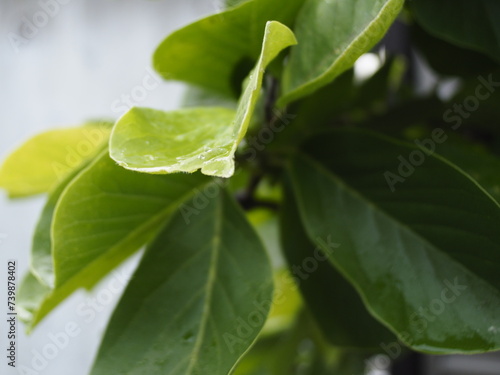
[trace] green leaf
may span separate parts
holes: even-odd
[[[231,149],[234,142],[233,129],[230,124],[234,120],[235,112],[231,110],[222,108],[204,108],[184,109],[168,112],[144,108],[131,108],[116,124],[113,130],[110,143],[110,156],[121,166],[134,171],[157,174],[180,172],[193,172],[201,168],[203,173],[208,174],[214,170],[214,165],[218,165],[220,159],[229,158],[232,163]]]
[[[273,304],[267,321],[261,333],[260,337],[263,337],[276,334],[283,331],[291,326],[295,320],[302,307],[302,299],[298,291],[293,279],[287,269],[279,269],[274,272],[274,279],[275,291],[273,299]]]
[[[472,76],[467,79],[462,80],[459,91],[449,100],[449,104],[438,113],[438,121],[444,120],[454,130],[464,131],[466,127],[478,135],[482,132],[494,135],[498,134],[498,120],[500,117],[500,106],[498,105],[500,98],[500,70],[496,69],[490,73]],[[472,98],[474,105],[470,105]],[[477,99],[478,105],[474,104]]]
[[[203,374],[226,375],[255,340],[265,321],[271,304],[273,287],[271,267],[264,248],[239,207],[224,190],[220,190],[187,225],[182,211],[177,212],[170,222],[148,249],[112,317],[100,349],[92,374],[97,375],[115,373],[163,375],[172,374]]]
[[[500,176],[498,172],[500,169],[500,159],[497,155],[493,154],[486,148],[482,145],[462,138],[456,134],[450,133],[446,141],[440,144],[436,145],[435,151],[440,155],[452,162],[467,173],[485,189],[498,202],[500,202]],[[418,141],[423,142],[427,139],[432,139],[432,132],[419,133]]]
[[[29,324],[33,319],[39,307],[42,303],[44,299],[50,292],[50,288],[43,284],[29,271],[23,278],[21,282],[17,296],[16,307],[16,311],[18,314],[20,320],[27,324]]]
[[[324,250],[324,246],[315,239],[330,236],[342,245],[329,255],[330,261],[356,288],[370,312],[399,336],[400,340],[415,349],[435,354],[456,352],[471,353],[500,349],[500,282],[498,276],[500,261],[499,204],[467,175],[441,157],[426,154],[422,149],[369,133],[341,130],[319,136],[304,146],[304,154],[296,157],[289,170],[301,215],[309,237]],[[419,166],[412,165],[408,160],[416,161]]]
[[[234,7],[243,3],[250,0],[225,0],[225,3],[227,8]]]
[[[296,374],[299,367],[300,369],[300,374],[308,375],[312,374],[309,357],[316,354],[317,349],[313,344],[301,350],[301,343],[312,340],[310,325],[302,316],[293,325],[291,328],[278,335],[267,337],[260,337],[258,341],[242,359],[238,364],[233,375],[283,375]]]
[[[292,328],[276,336],[261,338],[242,359],[235,370],[234,375],[288,375],[292,374],[311,375],[359,375],[366,374],[371,362],[370,357],[377,353],[372,351],[363,351],[350,349],[344,350],[333,347],[324,342],[320,332],[308,314],[302,314]]]
[[[489,153],[481,147],[465,141],[455,140],[450,140],[441,145],[438,150],[439,154],[447,158],[453,162],[468,173],[490,194],[500,203],[500,176],[498,172],[500,169],[500,159],[496,156]]]
[[[54,270],[52,252],[52,247],[51,230],[55,208],[62,194],[71,181],[77,177],[80,172],[90,164],[90,160],[87,160],[77,167],[70,171],[68,175],[49,193],[48,199],[43,209],[35,230],[31,251],[30,266],[31,273],[44,285],[51,288],[54,288]]]
[[[295,30],[299,44],[292,50],[289,62],[285,69],[283,80],[283,94],[279,101],[279,105],[284,105],[307,95],[328,84],[343,72],[352,67],[358,57],[367,52],[382,38],[401,10],[405,0],[311,0],[305,4],[298,15]]]
[[[222,107],[230,109],[236,110],[237,106],[237,102],[236,100],[220,94],[214,91],[195,86],[188,86],[183,98],[182,105],[183,108],[213,107]]]
[[[247,218],[254,227],[262,241],[271,259],[274,269],[278,270],[284,268],[285,264],[279,238],[279,219],[277,213],[267,208],[254,208],[247,211]],[[270,202],[275,201],[261,196],[262,194],[258,192],[258,188],[254,194],[255,199]],[[245,195],[245,192],[239,192],[239,196]],[[259,187],[263,186],[263,182],[259,183]],[[276,199],[276,204],[277,204],[280,199]]]
[[[211,180],[201,175],[186,175],[182,174],[166,176],[143,175],[128,171],[116,165],[107,155],[103,154],[66,187],[55,209],[52,227],[52,236],[55,277],[55,287],[52,292],[44,301],[32,322],[33,327],[56,306],[75,290],[82,287],[91,288],[113,268],[150,240],[177,207],[204,187]]]
[[[22,197],[47,192],[66,176],[72,169],[76,168],[89,159],[93,158],[108,140],[110,129],[107,121],[100,124],[94,123],[79,127],[52,130],[38,135],[30,139],[8,157],[0,168],[0,187],[6,189],[11,197]]]
[[[497,21],[500,16],[500,3],[496,0],[443,0],[439,1],[427,0],[419,0],[411,3],[411,7],[417,20],[423,28],[433,35],[458,46],[481,52],[496,60],[500,60],[500,46],[498,42],[500,35],[500,23]]]
[[[414,25],[411,30],[413,43],[423,56],[427,63],[437,72],[443,75],[465,77],[477,77],[479,73],[487,72],[491,72],[498,69],[498,63],[481,53],[468,49],[462,48],[454,44],[449,43],[440,38],[435,38],[417,25]]]
[[[241,85],[241,80],[246,76],[253,65],[253,61],[258,59],[267,21],[272,20],[277,21],[289,26],[293,25],[296,15],[305,0],[251,0],[221,13],[204,18],[173,33],[164,40],[157,49],[153,58],[154,67],[165,79],[174,80],[179,80],[203,87],[231,97],[238,97]],[[235,77],[242,77],[234,83]],[[250,59],[250,65],[246,62]]]
[[[239,144],[246,133],[259,97],[265,68],[283,49],[295,43],[293,33],[285,26],[277,22],[268,22],[259,60],[250,76],[236,112],[221,108],[204,108],[186,109],[170,112],[165,112],[142,108],[133,108],[116,123],[111,136],[110,147],[110,156],[125,168],[136,171],[150,173],[194,172],[199,169],[206,175],[229,177],[235,172],[234,155]]]
[[[284,205],[281,217],[281,236],[283,248],[288,260],[291,272],[302,293],[303,297],[321,329],[322,333],[332,345],[353,348],[378,348],[381,342],[395,341],[395,337],[369,314],[355,290],[335,268],[329,263],[327,254],[335,252],[339,246],[331,236],[315,239],[324,245],[322,250],[312,243],[307,236],[303,227],[296,202],[288,182],[285,191]]]

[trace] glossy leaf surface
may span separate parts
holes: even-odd
[[[497,350],[500,346],[500,319],[497,312],[500,307],[500,284],[497,276],[500,263],[500,233],[498,229],[500,215],[499,204],[467,175],[442,158],[430,155],[412,145],[398,142],[370,133],[343,130],[322,135],[305,146],[305,154],[296,157],[290,169],[290,174],[308,236],[319,245],[315,239],[331,235],[341,246],[330,255],[331,262],[355,287],[372,314],[400,336],[401,340],[416,349],[432,353],[471,352]],[[418,161],[419,166],[411,165],[410,160]]]
[[[239,207],[225,191],[220,190],[188,224],[182,212],[178,211],[147,251],[112,318],[104,339],[93,370],[92,375],[115,373],[163,375],[183,374],[187,375],[201,374],[226,375],[253,342],[264,324],[272,301],[272,273],[270,263],[263,246]]]
[[[352,67],[358,57],[367,52],[382,38],[399,13],[404,3],[403,0],[312,0],[305,3],[298,16],[295,29],[298,41],[298,46],[292,50],[290,60],[285,69],[283,80],[283,93],[279,103],[283,105],[307,95],[328,84],[343,72]]]

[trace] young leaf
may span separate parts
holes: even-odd
[[[90,288],[117,265],[151,239],[176,208],[186,200],[193,196],[211,180],[201,175],[179,175],[163,176],[143,175],[128,171],[116,165],[107,155],[103,154],[66,187],[55,209],[52,227],[52,235],[55,278],[55,287],[52,292],[44,301],[31,324],[34,326],[59,303],[75,290],[82,287]]]
[[[294,159],[289,170],[301,215],[309,237],[325,250],[316,239],[330,236],[343,245],[328,254],[331,262],[357,289],[370,312],[399,336],[401,340],[414,349],[437,354],[457,352],[470,353],[500,349],[500,282],[497,274],[500,260],[499,204],[467,175],[447,161],[410,144],[402,143],[369,133],[341,130],[319,136],[303,147],[305,152]]]
[[[281,219],[281,238],[284,251],[295,279],[309,308],[321,329],[324,336],[333,345],[342,347],[359,348],[377,348],[381,342],[389,342],[395,340],[395,336],[372,317],[367,311],[356,291],[328,261],[328,254],[335,252],[342,244],[337,244],[332,236],[316,239],[324,245],[323,251],[309,240],[301,222],[297,205],[290,186],[287,182]]]
[[[199,108],[165,112],[143,108],[133,108],[116,123],[111,136],[110,145],[110,156],[125,168],[136,171],[150,173],[194,172],[199,169],[206,175],[229,177],[234,173],[234,155],[239,144],[246,133],[260,93],[265,68],[283,49],[295,43],[293,33],[285,26],[277,22],[268,22],[259,60],[250,76],[236,112],[222,108]]]
[[[500,47],[498,43],[500,36],[500,24],[497,19],[500,15],[500,3],[496,0],[476,0],[472,2],[468,0],[442,0],[437,2],[432,0],[419,0],[411,3],[411,7],[416,18],[423,28],[433,35],[456,45],[478,51],[483,53],[498,61],[500,60]]]
[[[100,124],[94,123],[79,127],[59,129],[42,133],[30,139],[8,157],[0,168],[0,187],[6,189],[11,197],[22,197],[47,192],[66,176],[73,169],[95,156],[108,139],[110,130],[109,123],[104,122]]]
[[[283,94],[278,103],[284,105],[307,95],[328,84],[343,72],[352,67],[358,57],[367,52],[382,38],[402,8],[405,0],[311,0],[304,5],[297,18],[295,30],[299,45],[292,50],[289,63],[286,67],[283,78]]]
[[[166,79],[180,80],[215,91],[230,97],[238,96],[233,83],[233,77],[238,71],[240,66],[246,68],[245,60],[254,61],[258,59],[267,21],[274,20],[289,26],[293,25],[297,13],[305,0],[249,0],[238,6],[200,20],[173,33],[162,42],[155,52],[153,62],[155,69]],[[243,77],[247,75],[252,65],[251,61],[250,68],[244,72]]]
[[[230,124],[234,120],[235,112],[231,110],[222,108],[204,108],[184,109],[168,112],[144,108],[131,108],[116,124],[113,130],[110,143],[110,156],[123,167],[135,171],[158,174],[181,172],[193,172],[201,168],[205,175],[219,159],[231,155],[232,143],[234,142],[233,129]]]
[[[190,375],[200,374],[226,375],[255,340],[266,319],[272,299],[272,270],[264,248],[239,207],[224,190],[220,190],[187,225],[182,211],[178,211],[156,240],[149,247],[113,315],[102,343],[92,374],[99,375],[114,373],[165,375],[181,374]]]

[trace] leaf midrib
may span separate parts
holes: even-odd
[[[209,271],[205,289],[206,295],[203,307],[199,332],[194,345],[193,350],[186,373],[186,375],[190,375],[193,374],[197,364],[200,352],[205,336],[207,328],[207,324],[210,316],[210,312],[212,304],[213,292],[217,278],[218,263],[220,252],[223,214],[222,213],[223,197],[219,196],[216,202],[214,225],[214,236],[212,240],[212,251],[209,268]],[[224,194],[221,190],[219,194]]]

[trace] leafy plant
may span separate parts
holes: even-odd
[[[495,0],[470,1],[388,0],[252,0],[227,2],[228,8],[176,31],[162,42],[153,56],[154,68],[166,79],[181,80],[190,85],[184,107],[172,112],[134,107],[114,123],[89,123],[77,128],[54,130],[34,137],[8,157],[0,171],[0,183],[14,199],[48,191],[48,199],[34,234],[30,270],[20,290],[18,310],[30,330],[78,288],[92,288],[130,255],[146,245],[145,252],[110,321],[91,374],[212,374],[315,374],[360,373],[377,366],[369,358],[379,352],[398,360],[403,348],[433,354],[486,352],[500,350],[500,234],[499,119],[498,22],[500,7]],[[357,58],[371,51],[381,66],[369,79],[352,73]],[[435,71],[435,86],[423,93],[417,69],[422,64]],[[445,80],[459,76],[460,87],[446,92]],[[394,42],[397,33],[404,43]]]

